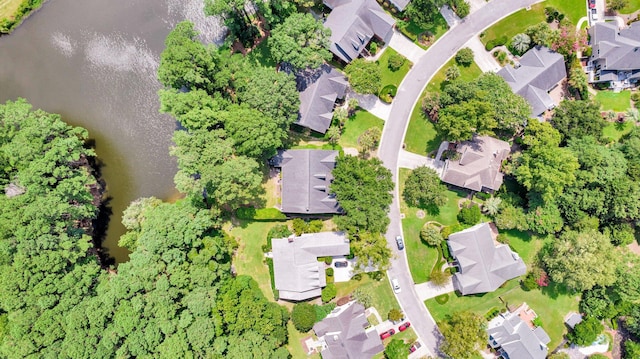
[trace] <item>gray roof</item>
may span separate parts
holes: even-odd
[[[460,272],[454,274],[453,282],[454,288],[464,295],[491,292],[497,289],[506,281],[522,275],[526,273],[526,267],[521,258],[505,244],[494,245],[490,228],[488,223],[481,223],[465,230],[449,235],[448,245],[453,256],[459,264]]]
[[[298,119],[296,123],[301,126],[309,128],[315,132],[325,133],[331,124],[333,116],[333,111],[336,99],[343,99],[348,86],[348,82],[345,76],[340,72],[329,65],[325,64],[318,69],[311,71],[300,72],[296,76],[298,91],[300,91],[300,111]]]
[[[602,70],[625,71],[636,70],[640,69],[640,22],[634,22],[627,28],[619,30],[615,23],[603,22],[598,22],[589,29],[592,47],[592,55],[591,60]]]
[[[397,10],[403,11],[406,7],[409,4],[410,0],[391,0],[391,4],[392,3],[399,9]]]
[[[565,324],[567,325],[572,329],[583,320],[582,315],[578,313],[574,312],[573,312],[566,316],[565,319]]]
[[[457,152],[461,153],[460,159],[455,161],[450,160],[446,160],[445,167],[443,171],[442,180],[446,183],[476,191],[490,190],[494,191],[499,189],[503,181],[503,175],[500,171],[502,161],[507,157],[510,152],[510,147],[508,143],[488,136],[476,136],[470,141],[465,141],[458,145]]]
[[[347,63],[358,57],[363,50],[373,37],[377,37],[387,42],[390,38],[395,21],[390,15],[386,13],[378,3],[374,0],[323,0],[324,4],[332,9],[325,22],[324,26],[331,29],[330,45],[330,49],[338,58]]]
[[[497,348],[501,347],[509,358],[518,359],[542,359],[546,358],[548,351],[547,345],[550,341],[549,337],[542,327],[530,328],[517,314],[511,313],[503,313],[489,322],[487,331],[489,335],[489,343],[492,347]]]
[[[545,47],[534,47],[522,56],[520,60],[520,66],[516,69],[509,64],[498,71],[498,75],[504,78],[514,92],[527,100],[532,108],[532,115],[535,117],[552,108],[556,105],[547,93],[552,89],[562,80],[566,77],[566,72],[563,56]]]
[[[298,301],[316,297],[321,295],[321,288],[326,286],[325,263],[317,261],[317,257],[349,255],[350,249],[348,240],[343,232],[323,232],[311,234],[304,234],[298,237],[281,238],[272,240],[272,248],[275,286],[281,299]]]
[[[341,213],[342,211],[334,195],[329,193],[329,187],[333,179],[332,171],[335,167],[338,151],[326,150],[304,149],[300,150],[292,150],[280,151],[270,162],[273,166],[282,168],[282,175],[281,190],[282,194],[281,203],[281,211],[285,213],[302,214],[320,214]]]
[[[358,302],[353,301],[343,306],[338,307],[324,319],[320,322],[315,324],[313,328],[317,336],[326,343],[326,347],[321,353],[323,359],[368,359],[383,351],[384,347],[375,329],[367,332],[364,328],[369,326],[365,313],[365,308]]]

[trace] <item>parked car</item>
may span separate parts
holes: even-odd
[[[395,293],[400,293],[401,291],[401,290],[398,279],[397,278],[393,278],[392,281],[392,286]]]
[[[596,0],[589,0],[589,8],[592,9],[596,8]]]
[[[421,346],[420,342],[417,342],[417,341],[409,348],[409,352],[412,353],[414,352],[421,347]]]
[[[337,261],[333,263],[336,268],[343,268],[348,267],[348,262],[346,261]]]
[[[410,322],[406,322],[402,324],[398,327],[398,328],[400,332],[404,331],[410,327]]]
[[[390,329],[380,334],[380,339],[385,339],[395,334],[395,330],[394,329]]]
[[[404,249],[404,245],[403,241],[402,236],[397,236],[396,239],[397,246],[399,250],[403,250]]]
[[[591,16],[593,21],[597,21],[598,20],[598,16],[597,9],[593,8],[592,10],[591,8]]]

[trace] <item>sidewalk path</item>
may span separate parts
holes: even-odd
[[[413,63],[416,64],[426,51],[421,48],[417,45],[411,41],[395,28],[393,30],[393,34],[389,42],[389,46],[402,55],[408,59]]]
[[[478,36],[473,36],[464,46],[472,49],[474,53],[474,60],[480,69],[484,72],[497,72],[501,67],[500,65],[491,53],[486,51],[484,46],[480,40]]]
[[[425,283],[417,284],[415,285],[415,289],[418,296],[421,301],[424,301],[442,294],[454,292],[454,288],[451,280],[449,280],[448,283],[443,286],[437,286],[430,281]]]
[[[439,176],[442,176],[442,171],[444,167],[444,161],[435,160],[435,159],[413,153],[403,150],[401,150],[399,158],[398,167],[405,168],[414,169],[421,166],[425,166],[429,167],[433,169],[437,172]]]

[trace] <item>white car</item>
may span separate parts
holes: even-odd
[[[401,291],[401,290],[398,279],[397,278],[393,278],[391,282],[392,282],[392,286],[395,293],[400,293]]]
[[[597,21],[598,20],[598,16],[597,9],[593,8],[595,9],[591,9],[591,16],[593,21]]]

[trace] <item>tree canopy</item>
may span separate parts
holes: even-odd
[[[332,56],[329,50],[329,39],[331,30],[325,27],[322,22],[317,20],[309,13],[294,13],[274,28],[268,41],[269,47],[274,60],[278,62],[287,62],[299,69],[312,68],[317,68],[325,61],[330,60]]]
[[[382,84],[381,79],[381,71],[379,67],[375,62],[369,61],[363,58],[357,58],[350,63],[344,68],[348,78],[350,86],[357,92],[364,94],[377,94]]]
[[[565,141],[575,138],[580,138],[586,136],[592,136],[598,139],[601,135],[605,122],[600,113],[600,106],[592,101],[582,100],[574,100],[570,101],[566,100],[561,102],[559,106],[554,110],[554,114],[551,120],[554,126],[562,135]]]
[[[437,323],[444,337],[444,342],[441,347],[442,351],[450,357],[463,359],[472,358],[479,348],[486,343],[486,323],[485,319],[469,311],[460,311],[449,316],[443,322]]]

